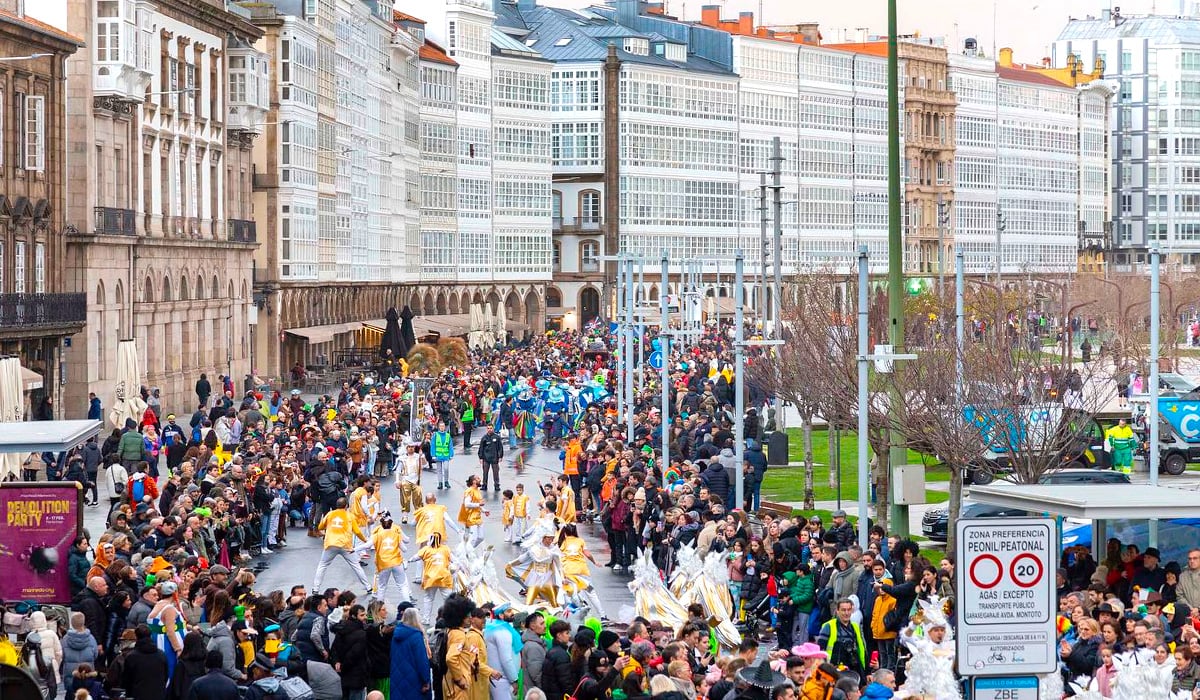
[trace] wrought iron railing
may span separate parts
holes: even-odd
[[[75,324],[81,324],[86,321],[87,301],[85,293],[44,293],[42,294],[0,294],[0,329],[40,327]]]
[[[136,235],[136,212],[132,210],[104,207],[94,207],[94,229],[96,233],[119,235]]]

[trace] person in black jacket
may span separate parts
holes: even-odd
[[[352,697],[354,693],[365,690],[369,680],[370,666],[368,654],[366,626],[367,616],[365,608],[357,604],[350,607],[345,619],[332,628],[336,636],[331,648],[330,657],[336,671],[341,675],[343,692],[346,697]]]
[[[106,638],[108,615],[104,598],[108,593],[108,584],[103,576],[94,576],[87,581],[87,587],[74,599],[71,610],[83,613],[85,618],[85,625],[100,645]],[[101,655],[105,649],[101,648],[97,653]]]
[[[628,663],[628,657],[620,657],[614,663],[606,653],[593,653],[588,657],[587,666],[587,672],[580,682],[578,691],[575,695],[576,700],[606,700],[614,687],[618,687],[622,670]]]
[[[494,490],[498,493],[501,489],[499,479],[499,463],[504,453],[503,439],[497,434],[493,424],[488,424],[484,435],[479,442],[478,451],[483,477],[482,489],[486,492],[489,472],[493,475]]]
[[[175,666],[168,690],[167,700],[190,700],[189,692],[193,684],[205,674],[208,653],[206,649],[206,641],[202,633],[198,631],[193,631],[186,634],[183,641],[183,649]],[[211,696],[203,695],[206,699]]]
[[[894,619],[888,619],[886,615],[884,622],[889,631],[898,631],[908,622],[909,614],[913,607],[917,598],[918,592],[917,588],[924,574],[924,569],[920,559],[915,559],[909,564],[908,574],[903,583],[894,585],[875,583],[874,588],[876,595],[881,591],[895,598]]]
[[[572,664],[569,646],[571,635],[571,624],[563,620],[556,620],[549,629],[553,642],[546,654],[542,669],[542,678],[539,686],[547,698],[561,698],[573,693],[578,682]]]
[[[392,638],[395,626],[386,622],[386,610],[383,600],[376,599],[372,601],[368,607],[368,616],[370,624],[366,629],[367,654],[369,662],[369,676],[372,687],[379,688],[381,681],[389,680],[391,673],[391,654]]]
[[[183,696],[189,698],[202,698],[206,700],[240,700],[240,694],[237,684],[222,672],[223,663],[221,652],[216,650],[207,652],[204,664],[207,672],[192,683],[190,696]]]
[[[148,625],[142,624],[135,629],[136,641],[133,650],[125,661],[122,677],[122,685],[129,700],[160,700],[164,697],[168,681],[167,668],[167,660],[163,652],[154,645]]]

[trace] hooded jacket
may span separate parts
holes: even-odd
[[[62,675],[65,682],[69,680],[73,674],[76,667],[83,662],[95,666],[98,644],[88,630],[78,631],[71,629],[62,639]]]
[[[157,648],[150,637],[137,640],[132,651],[125,660],[122,675],[122,685],[129,700],[161,700],[164,696],[168,680],[166,656]]]
[[[844,551],[835,556],[835,570],[831,576],[829,585],[833,588],[833,595],[834,601],[841,600],[856,594],[858,581],[863,571],[862,565],[853,561],[851,555]],[[847,564],[845,569],[837,568],[837,561],[843,561]]]
[[[343,689],[354,690],[365,688],[369,680],[370,666],[367,650],[367,638],[365,626],[359,619],[345,619],[333,627],[333,631],[336,635],[330,649],[330,659],[335,664],[340,664],[339,672],[341,676]]]
[[[222,657],[222,670],[225,675],[238,682],[245,680],[246,676],[243,671],[237,668],[237,648],[230,628],[226,621],[220,621],[212,626],[205,634],[209,639],[207,646],[208,651],[216,650],[220,652]]]
[[[424,637],[420,631],[403,624],[398,624],[392,632],[390,658],[390,674],[391,700],[426,700],[430,695],[429,691],[422,692],[421,687],[431,683],[431,668]]]
[[[532,687],[542,688],[542,673],[547,654],[547,650],[543,638],[526,628],[522,630],[522,639],[523,645],[520,655],[521,668],[524,673],[524,687],[526,692]]]
[[[722,461],[714,459],[709,462],[701,476],[704,483],[712,493],[723,498],[728,494],[730,483],[726,469]],[[732,457],[731,450],[724,450],[722,454],[728,451]]]
[[[61,666],[63,658],[63,649],[56,630],[48,630],[48,623],[44,612],[39,610],[33,612],[30,617],[30,626],[32,630],[40,633],[42,656],[46,663],[52,664],[55,673],[57,674]]]

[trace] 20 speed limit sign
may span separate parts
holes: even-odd
[[[1055,617],[1056,607],[1053,570],[1057,537],[1054,520],[1037,518],[1000,518],[996,519],[964,519],[957,522],[957,571],[959,596],[958,663],[960,674],[970,676],[993,676],[1053,672],[1057,666],[1055,639]]]

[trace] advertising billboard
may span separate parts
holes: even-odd
[[[73,482],[16,482],[0,484],[0,572],[0,600],[29,600],[41,603],[69,604],[71,596],[68,574],[68,559],[72,540],[83,531],[82,486]]]

